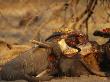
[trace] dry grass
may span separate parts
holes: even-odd
[[[30,0],[8,0],[10,1],[5,0],[1,0],[0,3],[0,12],[2,15],[0,21],[0,39],[1,39],[10,43],[21,43],[19,44],[23,43],[23,44],[27,42],[31,39],[38,39],[43,40],[51,34],[55,29],[59,28],[63,25],[65,21],[64,19],[65,13],[64,8],[64,4],[66,0]],[[109,9],[102,6],[98,5],[95,10],[93,15],[93,19],[91,18],[89,22],[89,34],[90,40],[95,40],[100,43],[102,44],[105,40],[100,38],[94,37],[92,34],[94,30],[103,28],[108,27],[109,29],[110,24],[106,22],[107,16],[107,12],[109,12]],[[74,5],[73,3],[73,8],[71,7],[68,8],[66,14],[66,19],[67,23],[65,24],[67,27],[71,27],[73,25],[73,21],[71,17],[73,12],[77,13],[75,16],[80,14],[84,9],[86,4],[85,2],[80,2],[76,11],[71,11],[74,10]],[[23,19],[27,17],[26,23],[24,26],[20,26],[20,21],[25,20]],[[31,18],[35,17],[38,16],[38,19],[35,21],[28,22],[32,19]],[[95,20],[95,24],[94,22]]]
[[[31,46],[27,45],[10,45],[11,47],[11,49],[7,48],[9,47],[4,44],[3,43],[1,47],[0,45],[1,50],[0,48],[0,67],[1,69],[3,65],[15,58],[20,55],[23,55],[21,53],[26,51],[27,50],[31,48]]]

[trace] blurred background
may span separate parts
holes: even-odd
[[[74,23],[77,22],[76,20],[79,15],[87,9],[87,7],[90,1],[93,1],[91,0],[0,0],[0,40],[2,40],[12,44],[25,44],[29,42],[29,40],[35,39],[38,40],[43,41],[55,31],[57,30],[55,29],[62,28],[78,28],[76,27],[78,26],[74,27]],[[87,33],[87,29],[85,32],[85,30],[88,26],[88,31],[89,39],[94,41],[94,40],[98,42],[100,44],[102,44],[108,40],[100,37],[93,36],[93,32],[96,30],[104,28],[110,28],[110,11],[109,0],[95,0],[97,1],[94,8],[92,12],[92,14],[87,22],[88,23],[87,26],[83,24],[82,23],[81,27],[77,29],[79,29],[83,31],[85,33]]]

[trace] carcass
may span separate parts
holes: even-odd
[[[85,74],[87,75],[91,74],[101,76],[110,76],[110,73],[103,72],[101,69],[101,66],[100,65],[103,59],[102,56],[100,44],[99,46],[96,42],[92,41],[83,41],[89,43],[90,47],[85,50],[89,50],[89,52],[86,52],[88,53],[83,52],[83,49],[87,47],[89,45],[85,46],[86,45],[85,42],[83,47],[82,48],[80,52],[80,50],[76,50],[79,52],[77,53],[73,54],[75,53],[69,55],[69,57],[66,53],[66,57],[63,53],[63,55],[60,55],[59,62],[59,66],[61,71],[63,75],[70,76],[76,76],[85,75]],[[50,36],[50,38],[46,40],[50,41],[54,41],[52,42],[57,41],[59,43],[59,41],[61,41],[60,44],[61,45],[61,42],[64,48],[60,50],[66,50],[65,46],[69,49],[69,47],[65,45],[66,43],[66,41],[65,43],[63,39],[62,41],[62,36],[65,34],[59,33],[58,35],[58,33],[55,35]],[[70,51],[72,50],[70,47]],[[83,55],[82,53],[86,53]],[[83,40],[83,39],[84,38],[80,39]],[[76,34],[75,36],[77,37]],[[57,40],[56,39],[57,36]],[[63,47],[59,47],[61,48]],[[79,48],[75,48],[77,49]]]
[[[102,72],[101,69],[100,64],[102,60],[102,57],[100,52],[94,52],[91,48],[91,53],[87,54],[84,55],[86,56],[82,56],[80,53],[79,51],[79,53],[74,55],[73,57],[69,58],[65,56],[62,55],[60,59],[60,67],[61,69],[63,74],[67,76],[74,76],[87,75],[94,74],[92,75],[105,76],[110,76],[110,74],[105,72]]]
[[[8,80],[12,81],[13,80],[17,80],[21,79],[26,80],[30,82],[37,82],[39,80],[48,80],[52,78],[53,77],[48,75],[52,75],[48,72],[50,72],[49,69],[46,73],[44,77],[41,77],[42,74],[39,75],[39,73],[41,73],[46,70],[47,70],[49,64],[48,57],[52,50],[50,48],[46,43],[46,45],[41,43],[38,44],[40,44],[38,48],[38,46],[35,46],[26,51],[21,53],[22,54],[18,56],[5,64],[2,68],[0,72],[1,79],[4,80]],[[36,76],[38,77],[35,77]]]

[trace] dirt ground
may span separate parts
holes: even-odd
[[[92,76],[82,76],[80,77],[74,77],[68,78],[68,77],[60,79],[52,80],[48,82],[109,82],[110,80],[106,78],[102,77]]]
[[[91,75],[89,76],[84,76],[84,75],[80,77],[65,77],[58,79],[60,78],[56,79],[52,79],[51,81],[42,81],[45,82],[110,82],[110,79],[105,77],[100,77]],[[0,81],[1,82],[28,82],[24,80],[17,80],[15,81]],[[42,82],[41,80],[40,82]]]

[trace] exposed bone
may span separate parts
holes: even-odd
[[[58,43],[61,49],[64,54],[68,54],[71,53],[69,54],[77,53],[79,51],[77,49],[69,47],[66,43],[64,39],[61,39]]]
[[[42,42],[34,40],[29,41],[32,42],[34,44],[36,44],[42,47],[49,48],[51,48],[51,46]]]

